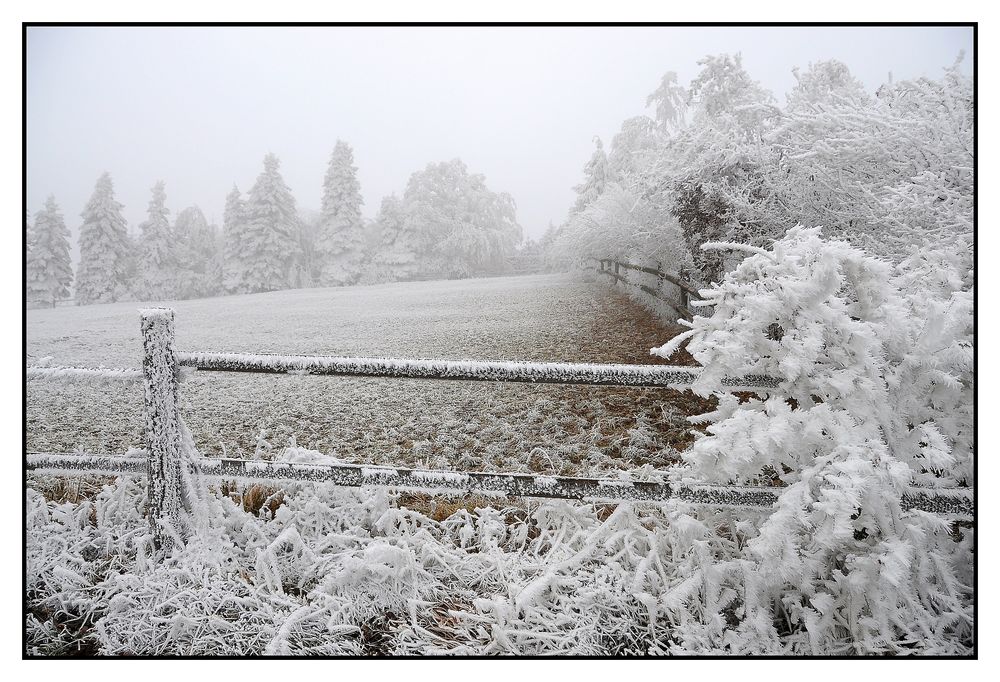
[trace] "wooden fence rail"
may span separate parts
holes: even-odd
[[[182,460],[181,421],[178,412],[178,374],[182,366],[214,371],[281,373],[575,384],[582,385],[685,388],[698,379],[702,368],[649,365],[612,365],[557,363],[493,362],[182,352],[174,350],[174,311],[163,307],[140,310],[143,351],[142,370],[106,368],[27,367],[25,379],[94,380],[141,380],[145,391],[145,457],[50,453],[25,453],[25,470],[51,474],[145,475],[148,480],[149,518],[156,546],[168,546],[174,536],[161,520],[177,530],[186,503],[182,483],[185,467],[190,466],[194,473],[206,478],[328,482],[343,486],[368,486],[596,501],[682,501],[713,506],[763,509],[773,506],[782,489],[773,487],[684,484],[475,472],[456,472],[335,464],[312,464],[197,457],[188,462]],[[903,493],[902,508],[932,512],[965,519],[973,515],[974,501],[972,490],[915,488]],[[780,382],[771,376],[727,377],[723,383],[732,391],[752,390],[764,394],[780,387]]]
[[[691,303],[698,299],[700,293],[691,283],[684,280],[677,275],[666,273],[658,269],[620,261],[613,259],[594,259],[598,264],[597,272],[613,277],[615,283],[619,282],[638,289],[649,296],[671,307],[680,317],[688,319],[692,318]],[[658,279],[656,288],[647,285],[633,282],[622,272],[630,270],[640,272],[654,276]],[[665,295],[663,289],[663,282],[668,282],[678,288],[680,293],[680,306],[676,303],[675,299]]]
[[[211,371],[357,376],[423,379],[544,383],[577,385],[667,388],[686,388],[695,382],[704,370],[700,367],[657,365],[472,361],[314,356],[197,352],[176,352],[178,365]],[[722,382],[732,391],[774,390],[781,384],[777,378],[761,375],[725,377]]]
[[[193,463],[200,476],[220,480],[246,480],[329,483],[344,487],[377,486],[434,493],[498,495],[505,497],[520,497],[570,499],[586,502],[666,502],[672,500],[717,507],[769,509],[777,500],[783,488],[763,486],[735,486],[653,482],[538,475],[477,472],[458,472],[344,464],[317,464],[223,458],[196,458]],[[147,458],[83,454],[45,453],[30,453],[25,457],[28,470],[41,474],[60,475],[81,474],[139,476],[147,473]],[[968,489],[911,489],[902,495],[902,511],[917,510],[936,513],[953,518],[971,517],[973,510],[972,498]]]

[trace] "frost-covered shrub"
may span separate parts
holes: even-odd
[[[706,369],[693,388],[698,394],[718,396],[718,409],[694,419],[711,425],[684,455],[684,474],[706,482],[770,482],[776,478],[785,486],[774,511],[731,559],[698,571],[698,601],[704,605],[732,588],[739,594],[733,632],[708,638],[708,643],[739,652],[790,651],[805,653],[961,652],[971,644],[973,620],[971,601],[972,531],[931,513],[901,510],[901,495],[908,486],[950,487],[972,484],[973,319],[970,250],[966,244],[951,252],[927,250],[896,268],[843,242],[822,240],[819,229],[793,228],[768,251],[756,249],[716,287],[702,292],[715,313],[694,319],[691,330],[652,352],[668,358],[682,344]],[[727,393],[721,381],[725,375],[768,374],[781,380],[774,394],[742,400]]]

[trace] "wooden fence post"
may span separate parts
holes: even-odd
[[[156,548],[171,546],[173,536],[159,521],[167,522],[177,534],[181,534],[181,434],[177,406],[177,365],[174,350],[174,310],[166,308],[140,309],[144,353],[142,362],[145,405],[145,423],[148,458],[148,514]]]

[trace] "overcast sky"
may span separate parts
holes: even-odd
[[[872,91],[892,73],[896,79],[939,75],[965,49],[964,71],[972,70],[972,28],[602,28],[325,28],[108,28],[29,28],[27,67],[27,197],[32,216],[50,194],[54,194],[76,239],[81,212],[101,171],[109,170],[131,226],[143,221],[151,185],[164,179],[172,216],[193,203],[220,225],[225,196],[234,183],[249,191],[267,151],[275,152],[300,208],[317,210],[327,159],[338,137],[353,146],[367,217],[374,217],[383,195],[403,192],[409,174],[431,162],[462,158],[471,171],[484,174],[489,188],[510,193],[518,205],[518,219],[528,236],[540,237],[550,220],[558,224],[565,216],[596,134],[609,143],[624,119],[644,112],[645,97],[671,69],[685,86],[698,71],[697,60],[708,54],[742,52],[745,68],[782,102],[795,81],[790,69],[832,57],[841,60]]]

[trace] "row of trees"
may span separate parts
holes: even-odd
[[[646,102],[654,114],[626,119],[607,153],[599,138],[567,220],[545,237],[550,257],[558,259],[623,256],[659,261],[676,270],[691,267],[703,283],[719,280],[725,268],[722,254],[697,248],[706,241],[735,241],[764,247],[796,224],[822,225],[826,237],[842,238],[876,256],[898,263],[929,242],[941,247],[969,241],[973,226],[973,83],[958,70],[962,56],[937,79],[922,78],[883,84],[872,96],[840,61],[820,62],[803,71],[793,70],[797,81],[783,106],[744,70],[739,54],[707,57],[699,62],[702,70],[686,88],[677,82],[676,74],[668,72]]]
[[[235,185],[226,200],[222,230],[208,222],[199,207],[185,208],[171,224],[165,185],[161,180],[153,186],[146,219],[131,236],[109,174],[102,174],[83,213],[79,237],[80,257],[74,286],[77,304],[100,303],[128,299],[148,300],[190,298],[316,286],[334,286],[416,279],[465,277],[499,271],[522,239],[511,196],[489,190],[482,175],[470,173],[461,160],[431,164],[411,176],[401,199],[393,194],[383,200],[376,219],[367,223],[360,212],[363,203],[351,146],[337,141],[324,178],[321,208],[317,215],[302,215],[281,175],[279,158],[272,154],[265,155],[263,170],[246,196]],[[50,305],[69,296],[73,282],[68,229],[52,196],[27,228],[27,302]]]

